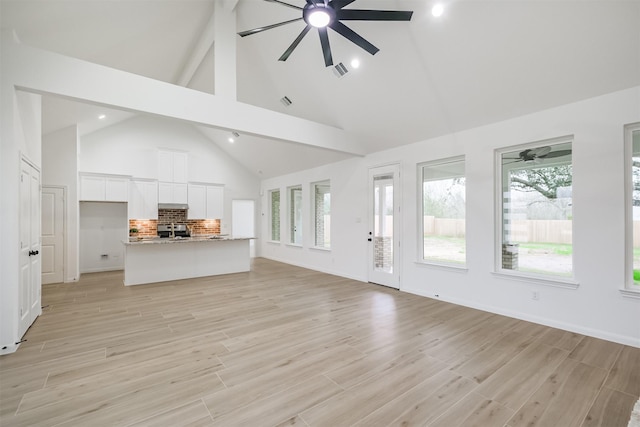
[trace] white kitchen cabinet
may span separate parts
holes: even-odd
[[[129,177],[125,176],[104,175],[84,174],[80,174],[80,196],[79,200],[84,201],[98,201],[121,202],[128,202],[128,197]]]
[[[202,219],[206,218],[206,185],[196,184],[188,184],[188,202],[189,208],[187,213],[188,219]]]
[[[208,219],[223,219],[224,190],[224,186],[213,186],[209,185],[206,189],[206,213]]]
[[[187,184],[170,182],[158,182],[158,203],[171,203],[184,204],[188,203],[188,194]]]
[[[188,199],[189,209],[187,214],[189,219],[221,219],[223,215],[223,197],[224,187],[219,185],[203,184],[196,184],[190,183],[188,186]]]
[[[187,183],[188,165],[188,153],[184,152],[165,150],[158,150],[158,179],[162,182]]]
[[[128,215],[130,219],[158,219],[158,182],[151,180],[132,180],[130,184],[128,211]]]

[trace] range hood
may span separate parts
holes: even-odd
[[[187,204],[175,203],[159,203],[158,205],[158,209],[164,209],[183,210],[188,210],[188,206]]]

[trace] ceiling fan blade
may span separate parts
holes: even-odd
[[[309,31],[311,27],[311,25],[307,24],[306,26],[297,37],[293,42],[287,49],[279,59],[279,61],[286,61],[293,51],[298,45],[304,37]]]
[[[336,11],[336,18],[340,20],[352,20],[375,21],[410,21],[413,13],[413,11],[397,11],[375,10],[340,9]]]
[[[375,55],[379,50],[378,48],[363,38],[348,27],[339,21],[334,21],[330,26],[333,30],[337,32],[341,35],[360,47],[371,54],[371,55]]]
[[[331,6],[336,10],[342,9],[344,7],[354,2],[356,0],[334,0],[330,1]]]
[[[566,150],[560,150],[548,153],[548,154],[544,155],[540,155],[537,157],[542,158],[552,158],[564,156],[571,154],[572,150],[568,149],[564,149]]]
[[[244,31],[237,33],[242,37],[243,37],[255,34],[271,29],[278,27],[294,22],[304,19],[302,17],[294,19],[262,27],[255,28],[250,30]]]
[[[322,28],[318,28],[318,32],[320,37],[320,41],[322,46],[323,54],[326,68],[333,65],[332,56],[330,47],[329,42],[327,28],[323,26]]]
[[[303,10],[303,8],[298,6],[292,5],[288,3],[278,0],[266,0],[264,1],[276,3],[292,8],[299,10]]]

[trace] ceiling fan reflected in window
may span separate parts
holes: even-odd
[[[247,36],[302,20],[306,23],[305,27],[293,42],[286,50],[278,60],[285,62],[304,37],[313,27],[317,28],[326,67],[332,66],[333,62],[327,28],[330,28],[374,56],[380,50],[340,21],[349,20],[372,21],[411,21],[412,11],[369,10],[361,9],[343,9],[356,0],[306,0],[306,4],[303,8],[280,0],[265,0],[301,11],[302,17],[237,33],[242,37]]]
[[[571,154],[572,150],[568,149],[563,149],[552,151],[552,147],[548,146],[538,147],[524,150],[520,152],[514,157],[509,157],[503,156],[503,164],[507,164],[519,162],[531,162],[540,159],[547,159],[565,156]],[[508,155],[517,153],[507,153]]]

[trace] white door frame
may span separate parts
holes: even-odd
[[[400,183],[400,163],[394,163],[370,168],[368,175],[368,236],[367,265],[368,281],[397,289],[400,287],[400,267],[401,261],[400,246],[401,220],[400,213],[401,192]],[[374,182],[376,177],[382,177],[384,176],[390,176],[392,181],[393,189],[393,198],[392,245],[393,253],[391,271],[384,271],[384,269],[376,268],[375,261],[375,224],[376,220],[374,210],[374,193],[375,187]]]

